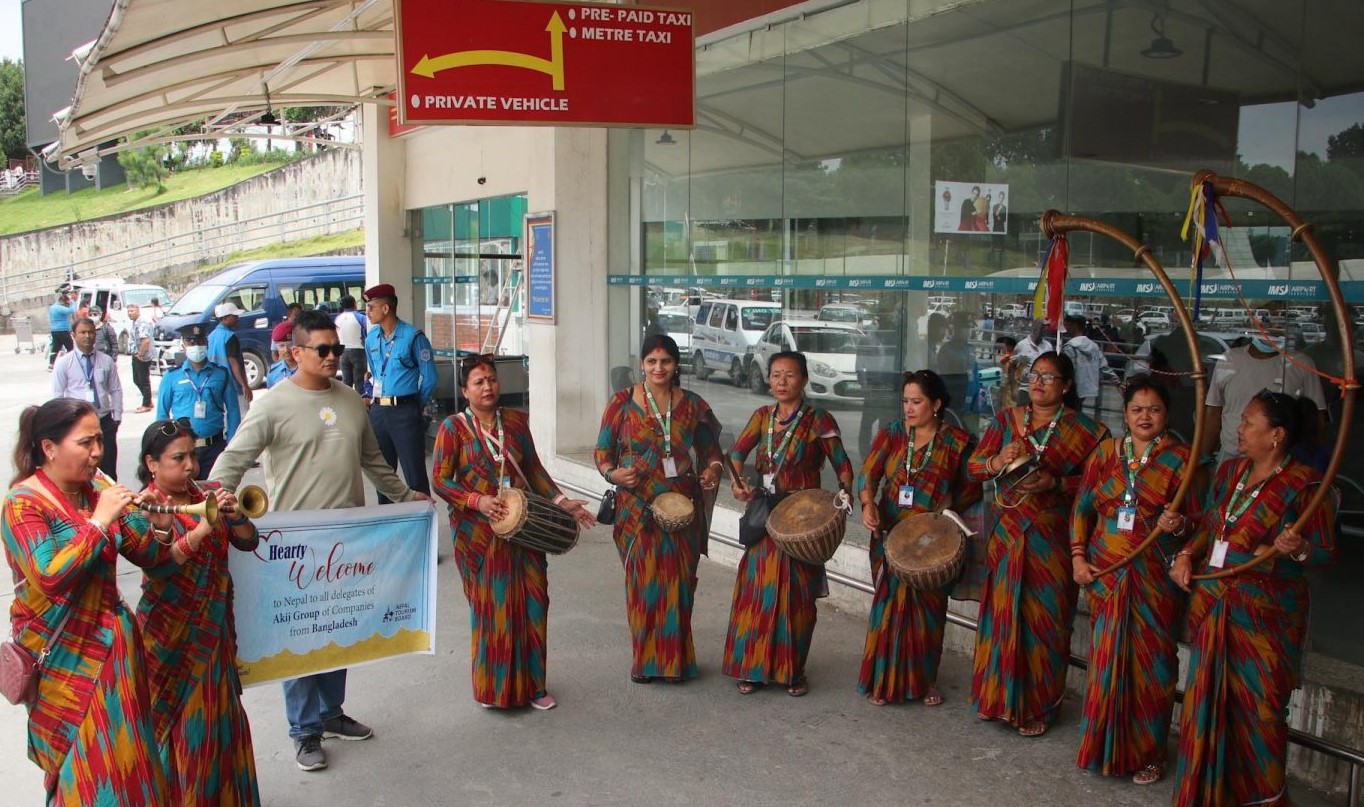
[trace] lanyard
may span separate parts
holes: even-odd
[[[912,460],[915,453],[915,435],[916,431],[914,427],[910,427],[905,457],[905,477],[907,482],[927,465],[931,457],[937,437],[937,430],[931,437],[924,449],[923,462],[917,467],[912,467]]]
[[[1271,474],[1261,481],[1243,497],[1242,493],[1248,480],[1252,465],[1248,463],[1228,500],[1224,513],[1222,532],[1224,538],[1228,531],[1234,527],[1236,522],[1252,505],[1266,484],[1281,472],[1289,459],[1286,457]]]
[[[380,334],[380,339],[387,345],[387,350],[383,352],[383,360],[380,367],[379,379],[382,384],[386,379],[386,368],[396,343],[398,332],[396,325],[391,339],[384,337],[381,329]]]
[[[79,354],[82,360],[82,369],[88,385],[93,391],[95,387],[94,372],[95,354]]]
[[[480,421],[470,407],[466,411],[484,448],[493,460],[498,463],[498,483],[500,487],[505,476],[505,459],[506,461],[504,428],[500,407],[496,411],[495,419],[496,439],[496,447],[492,444]],[[501,446],[501,450],[496,449]]]
[[[774,454],[773,447],[774,434],[777,417],[778,406],[774,405],[771,414],[767,431],[765,447],[769,460],[772,464],[771,473],[775,476],[784,462],[788,446],[806,411],[804,405],[798,412],[794,421],[787,428]]]
[[[660,424],[663,433],[664,457],[671,457],[672,405],[671,388],[669,392],[669,405],[666,415],[662,414],[646,383],[644,389],[645,396],[652,415]]]
[[[1026,437],[1034,449],[1035,453],[1040,457],[1044,452],[1053,436],[1060,419],[1064,411],[1064,407],[1059,407],[1056,413],[1048,427],[1043,438],[1040,442],[1036,439],[1031,431],[1026,432]]]
[[[1123,441],[1123,448],[1126,464],[1127,487],[1124,496],[1124,504],[1131,505],[1136,497],[1137,488],[1136,481],[1138,471],[1146,466],[1151,456],[1153,451],[1162,440],[1164,435],[1158,436],[1148,444],[1139,460],[1135,456],[1132,437],[1128,434]]]
[[[202,393],[208,386],[208,381],[206,378],[203,385],[196,384],[194,378],[191,374],[193,367],[187,367],[184,375],[194,391],[196,399],[202,400],[203,396]]]

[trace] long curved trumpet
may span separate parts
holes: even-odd
[[[219,512],[216,497],[207,495],[204,500],[198,503],[189,505],[166,505],[145,503],[137,506],[145,512],[159,514],[185,514],[198,516],[206,520],[212,525],[216,525],[219,517]]]

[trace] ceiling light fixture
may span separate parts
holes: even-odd
[[[1150,23],[1150,28],[1156,35],[1147,48],[1141,51],[1142,56],[1152,59],[1164,60],[1178,57],[1184,54],[1182,50],[1175,46],[1172,40],[1165,35],[1165,24],[1164,17],[1159,14],[1154,14]]]
[[[660,137],[655,141],[657,145],[664,146],[675,146],[678,141],[672,137],[668,130],[665,129]]]

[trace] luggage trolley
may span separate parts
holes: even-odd
[[[15,354],[19,354],[23,349],[30,353],[36,353],[39,349],[34,337],[31,317],[21,315],[17,315],[10,318],[16,337]]]

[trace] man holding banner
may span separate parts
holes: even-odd
[[[296,319],[290,348],[298,367],[294,375],[271,390],[246,416],[232,441],[217,461],[211,478],[234,491],[253,462],[263,453],[272,511],[291,511],[364,507],[363,473],[381,494],[395,501],[430,501],[427,495],[410,490],[383,459],[363,401],[354,390],[334,380],[343,348],[331,319],[323,312],[305,311]],[[323,737],[346,740],[364,740],[372,736],[372,730],[343,713],[346,669],[304,676],[284,682],[285,703],[299,768],[308,771],[324,769],[328,762],[320,744]]]

